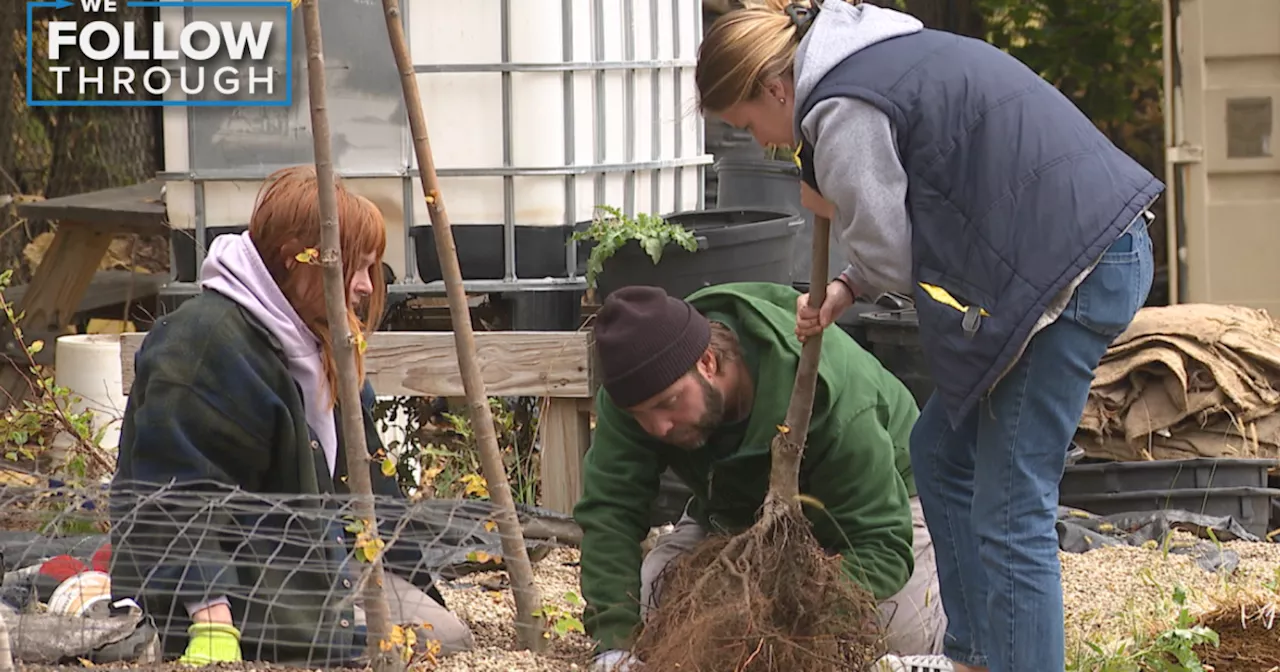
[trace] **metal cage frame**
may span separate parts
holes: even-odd
[[[585,276],[577,266],[577,244],[570,239],[565,251],[566,278],[525,279],[516,277],[514,179],[518,176],[564,176],[565,226],[574,227],[577,179],[593,179],[597,203],[605,201],[605,174],[625,172],[623,212],[634,215],[636,207],[636,175],[647,170],[653,177],[652,210],[658,210],[661,192],[656,178],[659,170],[674,170],[674,201],[682,201],[684,169],[697,171],[697,208],[706,207],[706,170],[714,158],[705,151],[705,122],[699,117],[695,124],[695,156],[670,159],[636,157],[636,72],[651,71],[653,108],[651,157],[658,157],[661,146],[661,79],[669,70],[674,90],[673,112],[679,118],[684,91],[681,74],[696,65],[695,54],[703,36],[703,12],[694,12],[693,54],[683,54],[680,9],[691,0],[669,0],[674,20],[671,28],[674,59],[635,61],[636,41],[635,30],[624,31],[624,61],[604,61],[604,0],[591,0],[592,21],[591,36],[592,61],[574,61],[574,0],[561,0],[562,63],[520,63],[511,61],[511,0],[500,0],[501,59],[500,63],[415,65],[415,74],[496,72],[501,74],[503,166],[496,168],[436,169],[439,177],[503,177],[504,278],[497,280],[463,280],[467,292],[550,291],[585,290]],[[563,72],[564,103],[564,167],[525,167],[512,165],[512,72]],[[163,295],[198,294],[206,228],[205,185],[210,182],[263,180],[268,171],[194,170],[161,172],[156,176],[165,181],[192,182],[194,192],[195,282],[181,282],[172,277],[162,290]],[[337,171],[342,178],[401,178],[404,225],[404,275],[389,286],[390,291],[403,294],[444,294],[443,280],[423,283],[419,278],[411,232],[414,226],[430,225],[430,220],[415,221],[413,179],[420,177],[416,167],[400,171]],[[625,70],[624,91],[626,156],[623,162],[605,163],[605,72]],[[594,72],[595,158],[591,164],[575,164],[575,73]],[[659,0],[649,2],[651,53],[657,55],[660,43]],[[407,116],[401,122],[402,149],[410,164],[416,163]],[[635,0],[621,0],[624,26],[634,24]],[[401,2],[402,23],[408,35],[412,1]],[[188,148],[194,146],[192,108],[186,107]],[[674,133],[674,153],[678,158],[684,150],[683,131]],[[183,15],[186,22],[192,21],[192,7],[186,6]]]

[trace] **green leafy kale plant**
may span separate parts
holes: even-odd
[[[663,251],[668,243],[675,243],[689,252],[694,252],[699,248],[694,235],[679,224],[671,223],[658,216],[642,213],[632,217],[625,215],[618,208],[597,205],[597,213],[588,229],[574,233],[572,238],[576,241],[592,240],[595,244],[588,258],[586,279],[589,289],[595,289],[597,276],[602,272],[604,262],[631,240],[635,240],[656,265],[661,259]]]

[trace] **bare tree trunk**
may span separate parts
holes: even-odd
[[[532,651],[545,648],[544,625],[533,613],[542,607],[539,592],[533,581],[533,573],[498,444],[491,411],[477,357],[470,315],[451,228],[440,190],[431,152],[426,121],[406,38],[404,34],[398,0],[383,0],[390,45],[401,75],[405,104],[414,141],[414,147],[448,298],[458,361],[490,497],[497,506],[496,520],[516,607],[516,628],[519,645]]]
[[[356,342],[348,321],[347,294],[343,272],[327,103],[323,50],[318,0],[303,0],[302,9],[306,45],[309,96],[320,211],[322,219],[320,261],[323,269],[324,289],[327,318],[338,377],[338,400],[342,415],[343,441],[348,469],[350,491],[354,495],[357,514],[374,540],[378,537],[367,448],[355,362]],[[396,651],[382,651],[381,644],[390,638],[390,614],[383,588],[383,569],[381,553],[373,553],[369,575],[363,586],[369,657],[375,672],[404,668]]]
[[[773,442],[769,494],[765,505],[766,512],[784,507],[798,506],[800,468],[813,407],[823,338],[824,333],[820,332],[804,341],[784,426]],[[819,308],[825,300],[828,280],[828,264],[830,229],[830,220],[817,215],[814,220],[812,261],[808,303],[810,307]]]

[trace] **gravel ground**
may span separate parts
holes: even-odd
[[[1106,646],[1133,637],[1139,638],[1167,630],[1173,626],[1178,608],[1171,598],[1175,588],[1180,587],[1186,592],[1186,604],[1191,615],[1196,619],[1219,610],[1255,609],[1270,604],[1280,604],[1277,583],[1280,578],[1280,544],[1229,542],[1222,546],[1239,554],[1241,563],[1233,574],[1225,575],[1204,571],[1191,558],[1138,547],[1107,547],[1081,554],[1062,554],[1068,652],[1089,642]],[[1194,543],[1194,538],[1175,532],[1175,543]]]
[[[477,650],[444,658],[436,669],[440,672],[560,672],[566,670],[585,670],[589,664],[593,646],[590,640],[574,631],[563,637],[553,637],[547,651],[536,655],[527,651],[515,652],[514,601],[508,588],[506,572],[490,572],[471,575],[441,589],[450,608],[472,626],[478,646]],[[545,603],[553,605],[574,618],[581,619],[582,611],[578,573],[578,551],[558,548],[534,566],[535,579]]]
[[[1102,645],[1138,634],[1168,630],[1178,610],[1170,598],[1175,587],[1185,589],[1192,614],[1198,616],[1226,608],[1239,610],[1241,604],[1259,605],[1259,596],[1280,600],[1276,587],[1280,580],[1280,544],[1255,544],[1232,542],[1223,545],[1241,555],[1240,567],[1229,577],[1206,572],[1187,557],[1137,547],[1106,547],[1083,554],[1062,554],[1068,650],[1091,642]],[[514,605],[503,571],[470,575],[441,588],[451,608],[471,625],[477,639],[477,650],[444,658],[435,669],[439,672],[543,672],[586,671],[593,644],[578,632],[552,639],[545,653],[514,652]],[[555,551],[535,566],[535,576],[544,600],[580,619],[582,606],[564,598],[566,594],[580,595],[577,550],[564,549]],[[237,669],[264,672],[286,669],[276,666],[246,663]],[[155,666],[156,672],[186,670],[176,666]],[[30,672],[47,672],[52,667],[22,666]]]
[[[1237,606],[1264,591],[1279,600],[1274,587],[1280,580],[1280,544],[1231,542],[1223,545],[1241,555],[1240,566],[1230,578],[1204,571],[1189,557],[1136,547],[1106,547],[1083,554],[1061,553],[1068,648],[1082,646],[1088,641],[1102,643],[1145,632],[1170,628],[1177,611],[1170,597],[1176,586],[1186,591],[1192,615],[1208,614],[1218,608]],[[489,588],[506,586],[504,573],[489,573],[466,578],[444,593],[451,607],[471,623],[485,649],[447,658],[439,669],[448,672],[476,671],[545,672],[587,669],[592,643],[576,633],[554,643],[549,654],[512,653],[514,605],[508,590],[496,597]],[[543,596],[578,617],[582,609],[559,599],[565,592],[579,593],[576,550],[558,550],[534,568]],[[1194,543],[1194,538],[1177,532],[1174,543]]]

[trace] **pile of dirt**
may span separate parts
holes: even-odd
[[[1216,672],[1269,672],[1280,668],[1280,629],[1280,625],[1261,617],[1242,618],[1240,614],[1224,614],[1213,619],[1207,620],[1203,623],[1218,634],[1219,642],[1217,647],[1202,645],[1195,649],[1202,662]]]
[[[1128,329],[1113,343],[1099,365],[1076,439],[1089,457],[1114,460],[1183,459],[1199,457],[1280,457],[1280,366],[1280,328],[1265,311],[1233,306],[1191,304],[1141,309]]]

